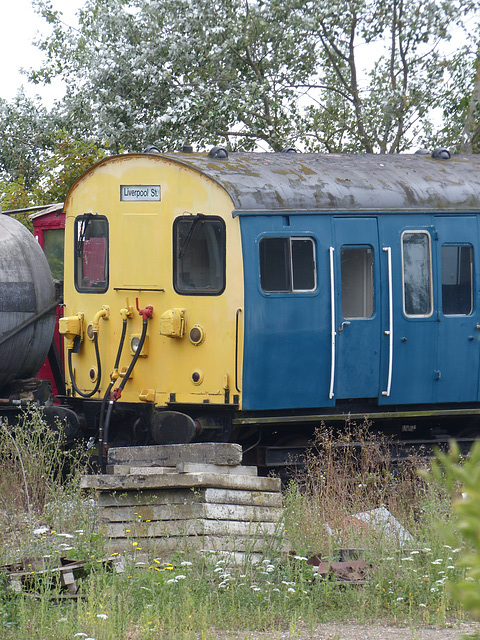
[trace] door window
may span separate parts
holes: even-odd
[[[342,247],[340,251],[341,273],[342,312],[343,318],[369,318],[373,316],[374,310],[373,250],[371,246],[366,247]]]
[[[444,244],[441,248],[441,269],[442,291],[442,310],[444,315],[470,315],[473,310],[473,247],[470,245],[464,245]]]
[[[430,234],[425,231],[410,231],[402,233],[403,294],[404,312],[406,316],[415,317],[427,317],[432,314],[433,306],[432,283],[431,254]]]

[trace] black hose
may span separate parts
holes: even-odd
[[[145,341],[148,324],[148,320],[145,316],[143,319],[142,332],[136,351],[119,387],[111,393],[106,416],[103,426],[103,440],[101,444],[99,438],[99,446],[101,459],[100,464],[102,473],[105,473],[105,462],[103,456],[103,448],[107,446],[108,442],[109,430],[111,417],[113,410],[113,405],[120,396],[126,384],[141,353]]]
[[[93,390],[89,393],[85,393],[80,390],[76,384],[74,377],[72,363],[72,349],[68,349],[68,368],[72,386],[75,392],[80,396],[84,398],[90,398],[97,393],[100,386],[101,380],[101,364],[98,346],[98,335],[95,331],[94,336],[94,342],[97,366],[97,381],[95,386]]]
[[[115,378],[111,377],[108,387],[102,399],[102,403],[100,411],[100,418],[98,434],[98,449],[99,447],[98,455],[99,465],[102,474],[106,472],[105,463],[103,456],[104,428],[105,416],[105,411],[108,399],[109,399],[112,387],[115,383]],[[127,319],[124,317],[122,325],[122,332],[118,348],[114,365],[114,372],[118,370],[125,339],[127,326]]]

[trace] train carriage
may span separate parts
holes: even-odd
[[[480,158],[473,157],[436,158],[423,155],[351,155],[232,153],[216,148],[212,153],[130,154],[101,160],[73,184],[65,203],[65,314],[59,330],[66,336],[68,403],[85,416],[86,429],[93,435],[107,429],[106,442],[158,443],[211,438],[256,440],[260,424],[266,444],[289,441],[321,421],[340,421],[349,415],[388,420],[401,431],[412,432],[423,422],[428,431],[442,419],[471,416],[474,430],[480,410],[480,262]]]

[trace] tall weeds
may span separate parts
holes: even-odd
[[[337,432],[324,426],[316,430],[314,442],[307,454],[305,468],[297,474],[287,490],[286,507],[287,527],[292,545],[301,553],[331,555],[340,549],[356,547],[362,549],[369,544],[376,550],[381,545],[398,546],[399,540],[392,528],[382,530],[368,526],[361,520],[352,516],[384,507],[406,529],[416,538],[432,534],[433,520],[441,511],[447,516],[449,505],[445,495],[433,488],[418,475],[418,468],[426,463],[418,453],[401,460],[393,460],[394,450],[389,439],[371,430],[371,425],[366,422],[360,425],[348,422],[343,430]]]
[[[39,406],[31,405],[20,417],[17,423],[12,425],[3,420],[0,425],[0,543],[5,555],[7,548],[11,550],[20,545],[26,534],[31,533],[32,529],[41,524],[59,528],[69,516],[67,512],[75,512],[75,519],[80,519],[78,505],[72,506],[72,500],[79,501],[78,481],[83,468],[79,452],[74,449],[65,450],[61,424],[54,430],[45,423]]]

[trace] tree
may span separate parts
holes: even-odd
[[[407,149],[422,132],[429,132],[432,126],[432,110],[441,104],[443,93],[442,88],[450,63],[445,45],[451,38],[449,27],[455,22],[462,26],[467,4],[462,2],[446,2],[399,0],[331,0],[328,4],[317,0],[311,0],[306,3],[298,1],[296,9],[298,29],[303,30],[318,51],[317,82],[307,87],[318,92],[317,106],[310,106],[308,114],[315,124],[310,133],[313,148],[323,147],[329,150],[363,150],[367,152],[397,152]],[[374,52],[369,68],[362,73],[360,50]],[[332,130],[332,120],[337,124]]]
[[[36,167],[38,176],[35,182],[27,185],[22,174],[13,179],[0,180],[0,203],[3,210],[29,207],[33,205],[50,204],[63,202],[70,186],[83,172],[106,155],[104,150],[97,147],[94,143],[75,140],[63,131],[58,131],[53,137],[52,149],[43,150]]]
[[[34,82],[47,81],[60,73],[69,87],[66,99],[57,105],[56,114],[72,134],[87,135],[116,151],[122,143],[128,150],[138,150],[153,142],[161,149],[171,149],[188,140],[201,147],[222,141],[232,148],[251,148],[263,143],[275,151],[296,142],[310,150],[398,152],[407,148],[420,133],[432,130],[431,111],[442,103],[441,87],[450,64],[444,49],[450,38],[450,24],[463,25],[464,14],[476,6],[477,1],[444,0],[441,4],[432,0],[312,0],[142,0],[88,0],[79,14],[79,30],[70,29],[61,22],[61,14],[53,10],[49,0],[34,0],[38,11],[53,25],[53,35],[37,44],[48,55],[44,67],[32,73]],[[365,72],[360,62],[364,50],[375,51]]]
[[[298,93],[294,85],[304,82],[315,60],[308,50],[299,51],[294,32],[272,10],[270,3],[250,3],[246,0],[164,0],[88,0],[79,17],[80,32],[62,26],[59,14],[52,11],[49,0],[37,0],[37,5],[43,16],[55,26],[52,38],[38,44],[47,53],[49,61],[42,70],[32,74],[34,81],[47,81],[57,73],[62,74],[69,88],[66,99],[58,108],[58,113],[71,122],[69,114],[74,112],[76,122],[94,122],[90,131],[97,141],[107,140],[114,151],[122,144],[132,151],[141,149],[153,142],[162,149],[170,149],[188,139],[202,146],[224,139],[232,148],[240,145],[250,148],[261,139],[276,151],[296,134],[294,117],[297,111]]]
[[[11,103],[0,98],[0,179],[7,181],[19,181],[27,190],[39,180],[39,164],[43,154],[53,146],[52,125],[46,109],[41,103],[39,98],[28,98],[21,89]]]

